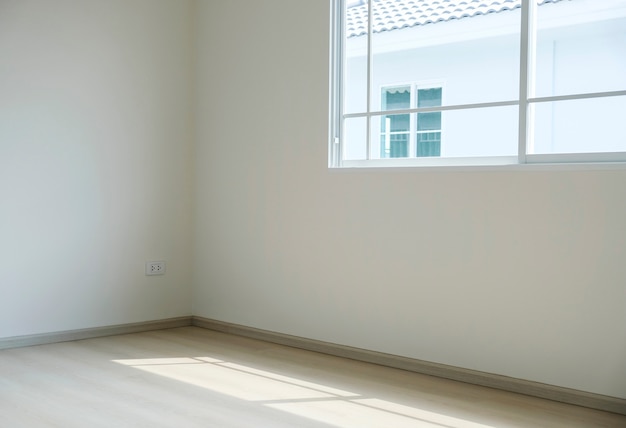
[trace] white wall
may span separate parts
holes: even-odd
[[[190,254],[192,175],[189,168],[192,154],[191,112],[192,42],[190,2],[178,0],[0,0],[0,337],[6,337],[160,319],[190,314]],[[168,272],[164,277],[145,277],[144,261],[166,259]]]
[[[214,0],[199,2],[196,221],[193,311],[195,315],[291,334],[603,394],[626,398],[626,266],[624,259],[626,240],[626,170],[478,170],[470,173],[447,170],[370,170],[340,171],[327,169],[328,75],[328,1],[299,0]]]

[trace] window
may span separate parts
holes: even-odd
[[[381,149],[380,158],[434,157],[441,156],[441,111],[409,114],[397,114],[384,116],[381,126],[380,145]],[[405,86],[383,88],[381,96],[382,101],[381,110],[407,110],[413,107],[424,108],[441,106],[442,98],[442,87],[426,88],[421,88],[415,85]]]
[[[330,162],[331,167],[497,164],[616,161],[626,163],[626,128],[620,119],[626,108],[626,0],[477,0],[470,2],[437,0],[333,0],[333,52]]]

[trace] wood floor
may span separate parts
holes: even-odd
[[[626,427],[626,416],[592,410],[315,353],[192,327],[173,329],[6,350],[0,351],[0,428],[70,427],[181,427],[252,427],[257,428],[292,427],[389,428],[418,427],[438,428],[565,427]]]

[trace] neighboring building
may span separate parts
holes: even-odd
[[[374,6],[371,111],[516,100],[519,96],[520,0],[412,1],[374,0]],[[536,67],[536,97],[622,90],[626,89],[626,0],[544,0],[539,2]],[[506,106],[457,111],[378,116],[372,119],[371,157],[437,157],[505,156],[517,154],[518,106]],[[620,124],[626,105],[626,96],[596,99],[542,103],[536,106],[534,153],[570,153],[626,151],[626,127]],[[346,80],[344,113],[366,112],[367,50],[367,1],[354,1],[349,3],[346,19]],[[365,159],[365,119],[346,121],[344,159]]]

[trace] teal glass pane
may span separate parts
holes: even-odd
[[[429,107],[436,107],[441,106],[442,100],[442,88],[431,88],[427,89],[418,89],[418,107],[422,108]]]
[[[417,126],[417,131],[436,130],[441,130],[441,112],[430,112],[428,113],[418,113]]]
[[[385,116],[382,122],[382,132],[408,132],[410,125],[410,114],[403,114],[401,115],[391,115]]]
[[[390,135],[390,139],[389,152],[387,157],[393,158],[408,157],[409,141],[409,133],[405,134],[394,134]]]
[[[372,125],[382,130],[378,142],[373,142],[373,150],[379,153],[381,158],[387,158],[408,157],[410,152],[410,137],[411,139],[410,123],[411,115],[407,114],[400,114],[396,115],[389,115],[373,118]]]
[[[417,157],[436,157],[440,156],[441,148],[441,132],[430,132],[428,133],[419,133],[417,136]]]
[[[410,114],[401,114],[397,115],[386,115],[381,122],[381,130],[380,153],[381,158],[389,158],[408,157],[409,153],[410,119]],[[405,87],[385,88],[382,91],[382,110],[394,110],[410,108],[411,98],[410,87],[404,86]]]
[[[410,87],[406,86],[406,87],[391,88],[387,88],[383,89],[382,98],[382,110],[391,110],[406,109],[410,108]]]

